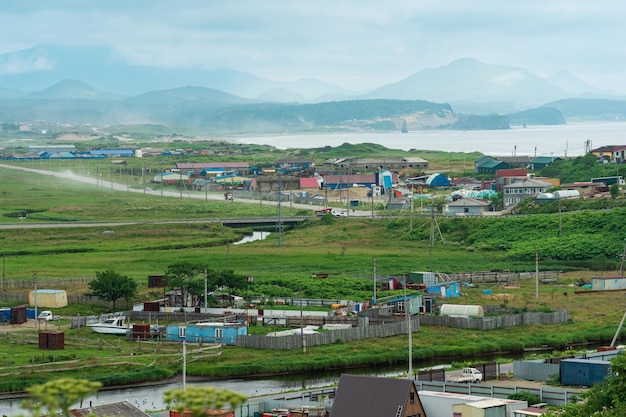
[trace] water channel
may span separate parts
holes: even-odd
[[[187,382],[187,386],[199,385],[203,386],[208,385],[241,393],[251,397],[251,403],[254,397],[258,397],[295,391],[310,390],[331,386],[337,383],[342,372],[334,372],[312,373],[284,376],[268,377],[257,379],[245,379],[241,378],[206,380],[199,382]],[[103,390],[96,395],[86,398],[83,402],[82,407],[103,405],[123,401],[127,401],[142,410],[148,412],[167,409],[163,399],[163,394],[166,390],[174,388],[182,388],[182,382],[173,382],[165,384],[117,389]],[[372,367],[351,369],[342,373],[347,373],[381,377],[396,376],[406,374],[408,368],[396,366],[397,367]],[[0,401],[0,416],[12,416],[25,413],[20,407],[23,398],[12,399]],[[414,369],[432,368],[448,365],[440,360],[414,362]],[[475,363],[489,362],[503,357],[501,354],[497,356],[483,356],[474,358]],[[503,356],[511,361],[523,358],[523,353]]]

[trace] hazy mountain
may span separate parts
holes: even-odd
[[[27,94],[23,97],[30,99],[60,99],[67,100],[71,99],[88,100],[110,100],[119,98],[119,96],[115,96],[109,93],[105,93],[95,90],[90,86],[80,81],[71,79],[66,79],[51,86],[41,91]]]
[[[198,103],[223,106],[242,104],[258,103],[258,100],[245,99],[222,91],[211,88],[192,86],[188,86],[171,89],[152,91],[124,99],[127,104],[140,105],[163,105],[176,106],[187,103]]]
[[[115,56],[111,49],[104,47],[63,46],[51,45],[39,45],[31,48],[0,55],[0,87],[15,89],[30,92],[42,90],[65,79],[76,79],[93,86],[96,90],[110,92],[129,96],[155,90],[171,89],[189,85],[216,89],[243,97],[253,98],[276,88],[288,89],[295,93],[311,98],[330,93],[349,93],[349,91],[312,79],[303,79],[292,82],[270,80],[249,73],[227,69],[209,69],[163,68],[131,65]]]
[[[302,103],[310,101],[305,97],[290,90],[278,88],[266,92],[258,97],[259,100],[283,103]]]
[[[486,64],[471,58],[457,60],[445,66],[434,69],[425,69],[396,83],[384,86],[370,93],[365,97],[374,98],[419,99],[439,102],[474,102],[478,103],[501,102],[513,102],[526,107],[538,105],[551,101],[567,97],[567,93],[531,72],[524,69],[506,66]]]
[[[11,89],[1,88],[0,89],[0,99],[13,99],[21,97],[25,94],[24,93],[20,91]]]
[[[600,89],[589,84],[577,77],[565,69],[561,69],[553,74],[546,78],[547,81],[564,91],[571,94],[580,95],[586,93],[608,95],[612,94],[610,92]]]

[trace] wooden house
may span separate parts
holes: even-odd
[[[374,377],[367,376],[343,374],[340,379],[330,414],[334,417],[377,417],[384,416],[407,417],[426,417],[418,393],[412,380]]]

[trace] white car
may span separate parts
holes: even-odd
[[[332,213],[333,216],[338,217],[347,217],[347,211],[343,210],[333,210]]]
[[[37,318],[39,320],[49,321],[53,319],[53,315],[51,311],[41,311]]]

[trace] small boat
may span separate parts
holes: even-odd
[[[126,324],[125,316],[115,316],[96,323],[87,324],[88,327],[92,328],[93,332],[104,334],[126,335],[131,328],[130,324]]]

